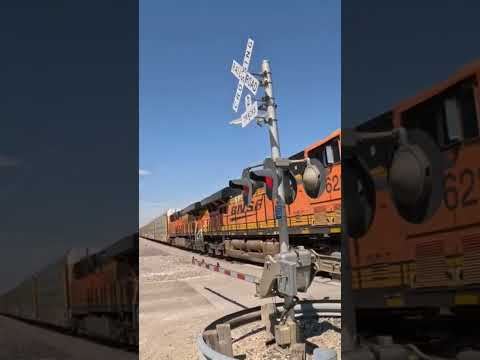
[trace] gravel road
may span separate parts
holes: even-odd
[[[191,264],[192,253],[147,240],[141,238],[139,263],[140,271],[140,360],[197,360],[196,338],[207,325],[216,319],[247,307],[257,306],[272,300],[254,298],[255,285],[228,277]],[[340,283],[323,279],[316,280],[309,291],[301,297],[307,299],[328,297],[333,298],[340,298]],[[258,276],[261,272],[261,267],[248,264],[232,263],[206,257],[206,261],[213,263],[219,262],[224,267]],[[330,336],[334,339],[335,335],[323,335],[324,340]],[[247,357],[246,360],[255,359],[262,357]]]

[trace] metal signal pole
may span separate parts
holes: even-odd
[[[263,60],[262,63],[263,83],[265,94],[265,103],[267,107],[267,115],[266,122],[268,126],[270,139],[272,161],[275,161],[281,157],[280,144],[277,121],[275,100],[273,94],[272,77],[271,75],[270,64],[268,60]],[[285,190],[284,186],[285,182],[282,170],[277,170],[279,177],[279,184],[276,203],[277,211],[281,213],[278,219],[279,230],[280,252],[281,254],[289,252],[290,246],[289,248],[288,225],[285,210]]]
[[[269,61],[264,59],[261,66],[263,77],[263,83],[265,94],[264,101],[267,108],[267,115],[265,121],[268,126],[271,149],[271,157],[274,162],[281,157],[280,143],[276,113],[276,108],[275,99],[273,95],[273,88],[271,71]],[[276,215],[278,223],[280,248],[280,258],[288,260],[290,250],[288,228],[285,201],[285,183],[286,179],[283,170],[277,168],[277,172],[279,180],[276,203]],[[287,312],[287,318],[296,325],[295,314],[293,309],[294,301],[294,296],[284,296],[285,307],[289,309]]]
[[[268,187],[266,179],[270,176],[275,187],[270,194],[275,206],[275,217],[278,227],[280,250],[278,254],[266,256],[262,277],[256,285],[256,295],[262,298],[266,298],[276,295],[284,298],[284,310],[279,319],[270,307],[262,307],[262,318],[264,314],[268,320],[273,315],[275,319],[275,332],[269,327],[270,336],[275,337],[278,345],[283,346],[297,344],[300,340],[300,329],[295,317],[294,307],[298,291],[305,292],[311,284],[314,271],[313,253],[301,247],[291,249],[289,244],[288,221],[286,210],[286,196],[291,194],[289,174],[290,160],[281,158],[280,144],[275,101],[270,64],[268,60],[263,60],[261,66],[261,74],[250,74],[248,70],[254,42],[249,38],[245,52],[243,66],[233,60],[231,72],[239,80],[233,103],[233,110],[237,112],[244,86],[255,96],[260,85],[264,88],[261,110],[267,110],[265,115],[257,117],[259,108],[256,101],[252,103],[250,94],[245,97],[245,112],[237,119],[230,121],[230,124],[246,126],[256,118],[259,125],[266,125],[269,132],[271,151],[271,158],[266,158],[261,170],[244,169],[241,179],[231,180],[229,184],[232,187],[243,190],[245,202],[250,202],[253,188],[252,181],[261,181]],[[318,175],[315,181],[310,181],[312,193],[318,194],[322,184]],[[322,174],[322,168],[308,162],[314,173]],[[249,187],[249,193],[245,192],[245,187]]]

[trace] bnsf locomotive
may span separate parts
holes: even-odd
[[[246,207],[239,190],[227,187],[200,201],[192,204],[180,211],[169,212],[143,227],[140,231],[140,235],[149,239],[168,243],[180,247],[195,250],[214,255],[247,260],[262,263],[265,255],[279,253],[278,231],[273,202],[267,196],[264,189],[258,189],[253,196],[251,204]],[[340,158],[341,148],[340,131],[338,130],[327,137],[289,158],[293,159],[316,158],[326,167],[326,189],[316,200],[308,197],[301,183],[301,176],[304,165],[297,165],[293,172],[298,184],[296,197],[293,203],[287,206],[287,213],[291,245],[300,245],[317,250],[319,253],[338,258],[340,249],[341,223],[341,162]]]
[[[88,249],[75,249],[71,250],[54,263],[25,280],[19,285],[0,297],[0,313],[25,320],[52,326],[74,333],[82,334],[119,343],[138,346],[138,234],[121,239],[111,246],[99,252],[93,252]]]
[[[441,152],[444,163],[443,182],[443,192],[440,207],[430,219],[419,225],[403,219],[414,218],[417,209],[399,214],[385,185],[388,176],[386,170],[391,151],[388,145],[366,148],[363,155],[376,186],[375,193],[377,208],[368,232],[359,238],[349,242],[353,281],[353,292],[359,316],[363,314],[380,314],[379,310],[394,312],[420,310],[424,312],[478,314],[480,309],[480,134],[480,95],[478,84],[480,77],[480,62],[463,69],[443,83],[395,107],[390,111],[358,127],[358,131],[386,131],[401,127],[407,130],[419,129],[429,135]]]

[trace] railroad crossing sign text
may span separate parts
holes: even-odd
[[[245,105],[246,109],[244,113],[240,116],[241,117],[230,122],[230,124],[236,125],[241,124],[242,128],[247,126],[258,114],[258,104],[256,101],[252,103],[251,97],[248,93],[245,98]]]
[[[248,38],[247,45],[243,61],[243,65],[240,65],[237,61],[233,60],[231,71],[234,76],[239,80],[236,91],[232,107],[235,112],[237,112],[241,99],[244,85],[255,95],[257,91],[259,86],[259,82],[253,75],[248,72],[248,69],[252,55],[253,47],[254,43],[253,39]]]

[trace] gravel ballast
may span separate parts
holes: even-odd
[[[292,358],[283,349],[279,349],[275,344],[266,345],[266,336],[265,327],[258,321],[232,330],[233,348],[235,358],[246,354],[246,360],[288,360]],[[341,322],[340,318],[322,318],[318,322],[309,320],[308,321],[300,320],[300,328],[306,343],[307,360],[313,359],[313,351],[315,347],[325,347],[337,350],[337,358],[341,360],[341,334],[340,327]]]

